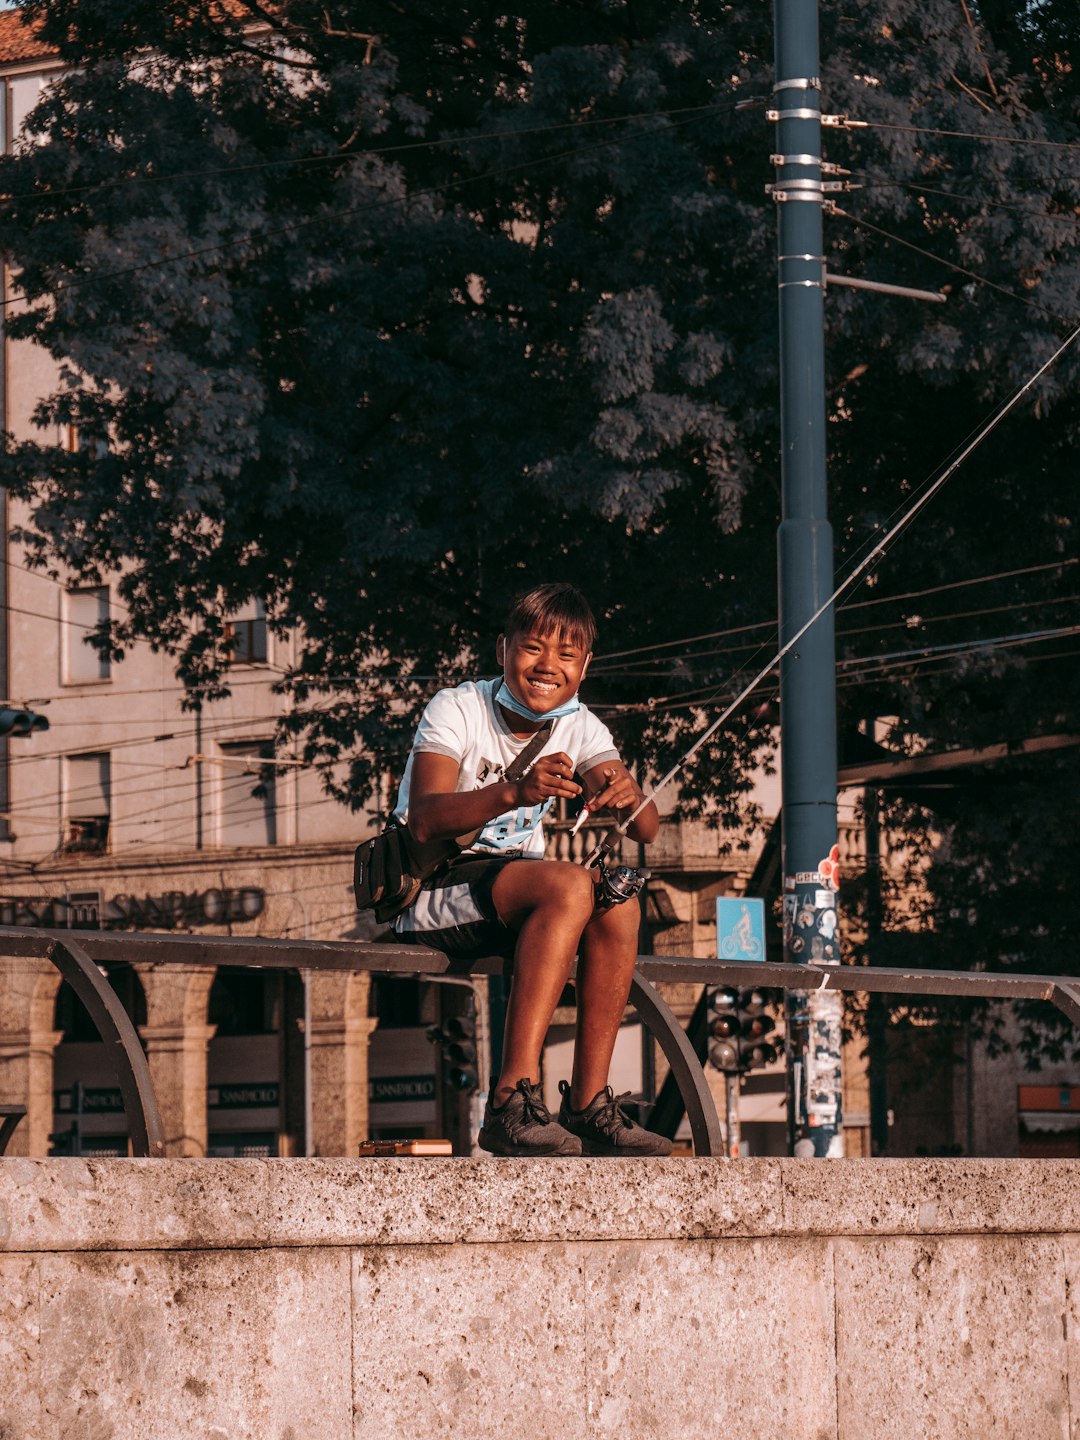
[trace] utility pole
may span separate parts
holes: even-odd
[[[796,634],[833,591],[832,533],[827,517],[824,328],[823,184],[817,0],[775,0],[776,97],[768,118],[776,123],[776,182],[771,188],[777,207],[781,390],[782,514],[778,537],[778,584],[781,645]],[[838,859],[834,614],[831,606],[781,662],[783,901],[785,958],[794,963],[839,963],[836,898]],[[798,1156],[841,1156],[841,997],[837,992],[789,992],[787,1020],[789,1148]]]

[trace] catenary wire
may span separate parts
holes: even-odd
[[[687,106],[554,123],[546,125],[368,147],[362,150],[292,157],[232,166],[213,167],[155,175],[130,176],[119,179],[43,191],[39,190],[0,195],[0,205],[28,201],[48,201],[73,195],[95,194],[125,187],[179,183],[189,180],[223,177],[264,171],[275,168],[330,164],[350,165],[373,157],[491,141],[513,140],[518,138],[671,116],[723,114],[766,103],[762,97],[748,97],[742,101],[695,106]]]
[[[861,120],[851,120],[845,115],[837,128],[856,129],[867,128],[925,134],[948,138],[960,138],[992,143],[1023,145],[1080,151],[1080,142],[1070,141],[1057,141],[1044,138],[998,135],[928,127],[911,124]]]
[[[115,750],[141,747],[168,740],[193,739],[200,730],[199,724],[195,723],[188,727],[174,727],[158,735],[133,737],[117,741],[109,748]],[[203,720],[200,733],[205,738],[240,725],[268,724],[279,718],[282,712],[274,711],[259,715]],[[67,749],[41,752],[33,751],[22,754],[11,754],[12,763],[26,764],[38,761],[67,758],[85,752]],[[236,735],[237,741],[248,740],[254,742],[263,737],[249,735]],[[168,719],[158,722],[168,726]],[[142,693],[136,690],[125,693],[134,694]]]
[[[1070,558],[1064,560],[1016,568],[892,595],[873,597],[858,601],[850,601],[838,607],[838,613],[879,605],[896,603],[910,599],[919,599],[942,592],[1052,570],[1057,570],[1078,564],[1080,560]],[[685,646],[758,628],[770,627],[775,630],[777,622],[774,618],[741,626],[625,650],[606,653],[592,664],[590,673],[596,673],[612,660],[638,655],[655,650]]]
[[[836,630],[837,641],[844,637],[887,632],[897,630],[912,630],[959,620],[1066,604],[1080,600],[1080,593],[1065,596],[1022,600],[1003,605],[939,614],[909,616],[878,625],[859,626]],[[684,652],[675,657],[658,657],[654,660],[641,660],[638,664],[655,666],[677,664],[688,668],[698,661],[735,653],[751,647],[752,641],[744,645],[706,650]],[[644,678],[657,677],[655,670],[616,667],[605,671],[605,675],[617,675],[621,678]]]
[[[864,229],[895,243],[956,273],[1038,311],[1063,324],[1075,323],[1070,318],[977,273],[944,258],[843,209],[837,205],[833,205],[832,213],[847,220],[856,227]]]
[[[59,285],[50,285],[34,301],[21,294],[0,300],[0,310],[16,305],[29,307],[43,298],[50,298],[87,285],[120,279],[161,267],[224,252],[242,245],[258,245],[311,227],[397,206],[407,206],[415,201],[472,184],[545,165],[594,153],[639,139],[655,138],[667,132],[644,130],[630,135],[558,152],[554,154],[499,167],[409,192],[403,195],[298,220],[267,230],[249,232],[232,240],[219,242],[109,271],[85,276]],[[672,122],[670,130],[693,123],[703,117],[692,116]]]
[[[856,584],[875,559],[883,555],[895,537],[912,522],[967,458],[1008,415],[1033,386],[1080,337],[1078,326],[1019,388],[1000,406],[983,427],[932,482],[922,487],[922,493],[908,507],[900,518],[781,648],[777,654],[706,729],[673,767],[665,774],[627,817],[609,830],[608,837],[597,844],[583,862],[587,869],[596,864],[609,841],[626,834],[629,826],[652,801],[654,796],[670,782],[753,690],[849,588]]]
[[[1042,631],[990,637],[880,656],[850,657],[838,662],[838,686],[849,689],[851,684],[864,684],[889,671],[926,673],[926,667],[967,654],[984,657],[991,651],[1042,643],[1080,633],[1080,625]],[[191,801],[191,787],[188,781],[179,781],[175,786],[157,787],[154,793],[159,796],[166,790],[182,786],[187,792],[183,798],[165,805],[156,804],[144,810],[111,815],[117,827],[134,828],[144,825],[156,825],[162,830],[162,843],[189,833],[194,819],[185,819],[178,828],[175,821],[166,818],[167,812],[180,807],[189,808]],[[19,809],[4,814],[24,825],[37,824],[50,829],[64,816],[56,815],[39,820]],[[303,811],[322,805],[333,805],[348,810],[336,797],[323,795],[291,805],[290,810]],[[708,701],[683,699],[676,702],[657,702],[655,710],[701,709]],[[324,889],[324,882],[320,882],[309,889]],[[140,783],[134,789],[134,794],[147,787]],[[149,820],[139,818],[148,814],[154,817]],[[1046,655],[1035,659],[1058,658]],[[609,707],[619,709],[638,707]]]
[[[878,668],[873,668],[872,661],[836,676],[837,690],[863,689],[884,679],[908,678],[919,679],[955,674],[955,660],[968,658],[972,663],[994,660],[1001,651],[1015,647],[974,645],[965,651],[890,662]],[[711,700],[698,698],[685,700],[674,699],[659,701],[647,713],[661,716],[684,710],[702,712],[711,708]],[[640,713],[644,707],[633,703],[595,707],[598,714],[612,717]],[[1080,652],[1067,651],[1041,655],[1032,655],[1025,658],[1025,666],[1069,656]],[[774,703],[780,694],[773,671],[774,683],[761,691],[763,703]]]
[[[867,176],[858,183],[862,189],[904,189],[917,193],[964,201],[994,209],[998,209],[1043,220],[1068,224],[1074,226],[1080,225],[1080,214],[1060,214],[1028,206],[1020,206],[982,195],[974,195],[969,192],[954,191],[927,185],[919,181],[894,180],[875,176]]]

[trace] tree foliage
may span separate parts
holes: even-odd
[[[300,628],[305,644],[285,724],[317,760],[352,759],[348,795],[366,804],[374,774],[406,746],[417,707],[435,683],[489,664],[492,639],[511,594],[540,578],[574,579],[594,598],[603,623],[592,699],[611,705],[626,748],[665,766],[738,674],[761,666],[774,644],[774,538],[779,493],[774,233],[768,182],[771,16],[747,0],[712,8],[674,0],[547,0],[510,15],[479,2],[403,7],[374,0],[195,3],[174,0],[28,0],[23,11],[73,66],[33,112],[27,144],[1,164],[0,241],[31,304],[8,322],[62,361],[62,383],[39,406],[40,439],[7,447],[0,479],[35,506],[29,547],[89,583],[118,568],[124,606],[108,641],[119,649],[140,635],[171,651],[194,700],[227,685],[226,615],[250,595],[263,596],[273,625]],[[830,487],[841,575],[980,422],[1049,356],[1075,323],[1080,286],[1079,23],[1071,3],[824,0],[822,43],[824,108],[870,125],[827,130],[828,157],[851,173],[826,237],[831,271],[947,292],[940,307],[832,288],[828,296]],[[1003,644],[997,637],[1067,629],[1076,577],[1077,353],[1070,350],[961,470],[840,615],[842,719],[847,730],[889,716],[888,748],[902,751],[1006,741],[1075,727],[1076,680],[1062,640]],[[954,897],[987,856],[1005,854],[1032,907],[1050,878],[1021,836],[1076,767],[1066,751],[1029,780],[1043,800],[950,812],[937,795],[902,795],[893,805],[933,872],[936,934],[956,938]],[[731,727],[687,779],[683,802],[730,816],[744,800],[750,761],[769,733],[758,711]],[[998,922],[987,885],[977,885],[978,933],[987,961],[1051,959],[1042,946],[985,947]],[[1071,870],[1076,839],[1063,826],[1053,874]],[[67,424],[81,436],[76,453],[49,442]]]

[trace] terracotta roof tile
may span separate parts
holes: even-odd
[[[53,47],[38,39],[18,11],[0,12],[0,64],[54,56],[56,52]]]
[[[57,52],[54,47],[37,38],[19,11],[0,12],[0,64],[17,62],[56,56]],[[251,19],[250,11],[237,0],[218,0],[213,9],[220,8],[229,19]],[[275,6],[271,3],[264,7],[272,11]]]

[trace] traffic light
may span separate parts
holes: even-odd
[[[718,987],[710,990],[708,999],[709,1019],[708,1026],[710,1038],[708,1044],[708,1059],[715,1068],[727,1074],[737,1073],[739,1069],[739,1039],[740,1021],[738,1013],[739,993],[731,987]]]
[[[458,1016],[447,1020],[442,1027],[447,1040],[443,1047],[444,1056],[449,1065],[449,1081],[454,1088],[465,1091],[475,1091],[479,1084],[477,1067],[476,1028],[474,1021],[468,1017]]]
[[[709,994],[709,1028],[708,1059],[714,1067],[727,1074],[743,1073],[773,1062],[779,1055],[779,1047],[767,1038],[775,1029],[775,1020],[765,1012],[766,996],[758,989],[739,990],[724,986],[712,989]]]
[[[744,1072],[770,1064],[778,1058],[779,1050],[775,1043],[767,1039],[775,1030],[775,1020],[765,1012],[766,999],[761,991],[754,989],[740,991],[738,1003],[740,1070]]]
[[[39,730],[48,730],[49,722],[46,717],[29,710],[6,707],[0,707],[0,737],[9,736],[25,736]]]
[[[450,1086],[461,1091],[475,1092],[480,1086],[477,1066],[476,1027],[474,1020],[466,1016],[455,1016],[444,1021],[441,1027],[432,1027],[428,1032],[428,1039],[440,1046],[445,1066],[445,1077]]]

